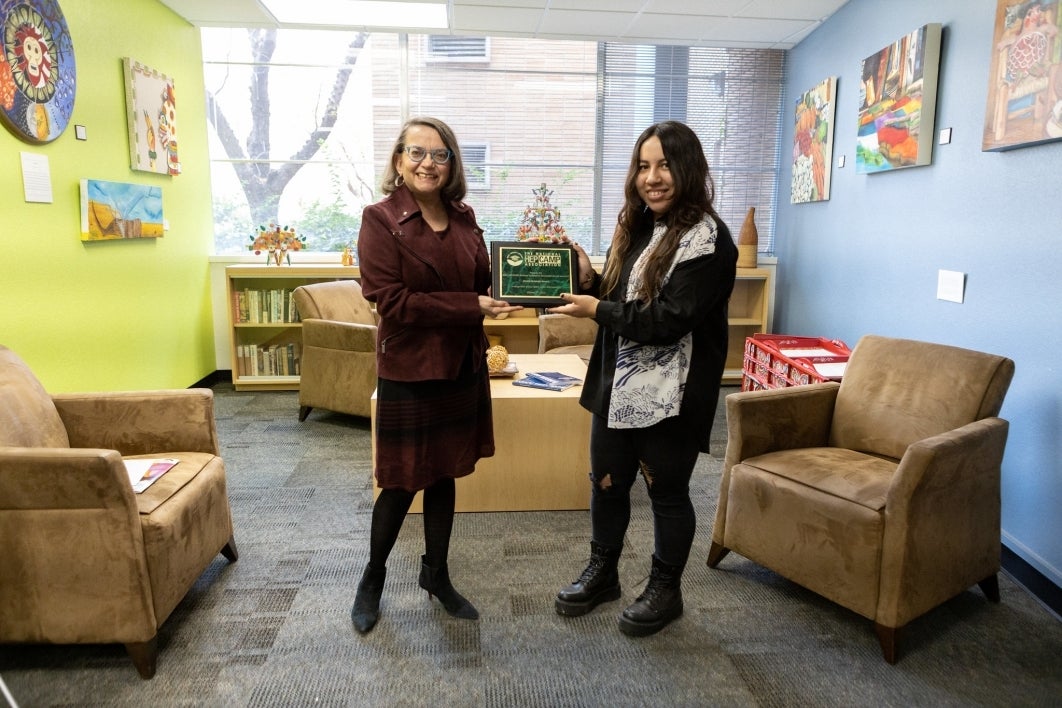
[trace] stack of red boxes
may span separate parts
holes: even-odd
[[[758,334],[746,338],[742,384],[742,391],[782,388],[832,380],[840,382],[851,351],[842,341],[822,338],[785,335]]]

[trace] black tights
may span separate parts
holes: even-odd
[[[453,478],[443,478],[423,491],[423,514],[425,549],[425,564],[434,568],[441,568],[447,563],[448,549],[454,520],[455,502],[455,483]],[[416,493],[400,489],[383,489],[374,504],[371,528],[369,566],[379,569],[384,568],[395,543],[414,497]]]

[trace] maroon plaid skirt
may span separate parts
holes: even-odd
[[[403,382],[379,378],[377,391],[375,476],[379,487],[419,491],[446,477],[458,478],[472,473],[479,458],[493,456],[495,449],[493,434],[489,377],[485,366],[475,373],[467,365],[458,380]]]

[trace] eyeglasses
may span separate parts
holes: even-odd
[[[412,145],[406,145],[402,149],[414,163],[421,163],[429,154],[435,164],[443,164],[448,163],[452,155],[452,151],[446,148],[439,148],[430,151],[420,146]]]

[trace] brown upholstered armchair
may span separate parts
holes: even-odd
[[[233,563],[237,560],[223,462],[220,456],[210,389],[48,395],[26,364],[10,350],[0,345],[0,589],[0,643],[123,643],[143,679],[155,674],[158,629],[220,552]],[[140,494],[134,494],[123,457],[174,457],[180,462]]]
[[[377,321],[370,303],[363,297],[359,283],[353,280],[340,280],[304,285],[295,289],[294,298],[302,323],[302,359],[300,379],[299,420],[304,421],[314,407],[368,418],[370,414],[370,399],[377,385],[376,352]]]
[[[857,344],[841,382],[730,394],[726,399],[728,441],[708,566],[714,567],[732,550],[873,621],[886,661],[895,663],[898,629],[976,583],[991,601],[999,601],[997,574],[1000,566],[1000,471],[1009,422],[997,417],[1015,369],[1010,359],[955,347],[868,335]]]
[[[581,357],[584,363],[588,363],[596,336],[598,324],[590,318],[578,318],[562,314],[544,313],[539,316],[539,353],[568,354],[575,354]]]

